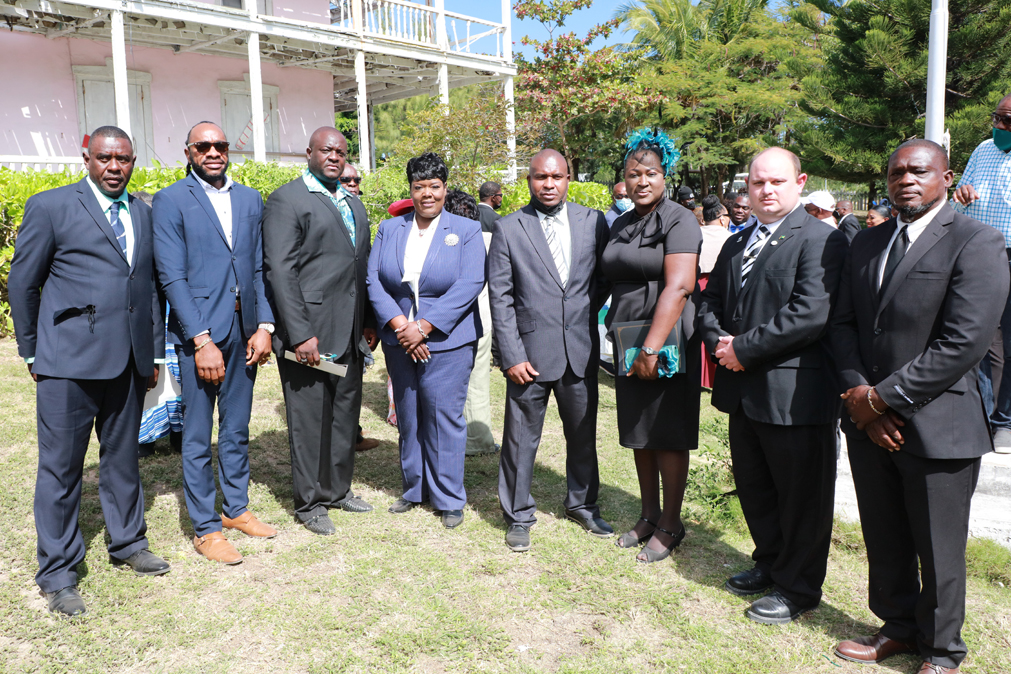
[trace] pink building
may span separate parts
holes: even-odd
[[[7,24],[0,32],[0,86],[0,165],[48,167],[79,163],[83,137],[97,126],[114,123],[133,135],[140,165],[181,163],[185,134],[197,122],[208,120],[221,124],[232,145],[233,160],[302,160],[308,135],[317,127],[333,123],[335,111],[358,110],[363,163],[372,165],[371,115],[372,105],[421,94],[439,95],[447,102],[449,88],[485,81],[503,80],[506,95],[511,101],[515,67],[511,61],[510,0],[489,0],[502,6],[498,23],[446,11],[443,0],[257,0],[257,7],[242,8],[249,0],[12,0],[0,1],[0,16]]]

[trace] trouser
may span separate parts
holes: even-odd
[[[214,343],[222,352],[225,368],[225,379],[218,385],[203,381],[197,374],[193,340],[176,347],[180,368],[182,395],[185,412],[182,443],[183,482],[187,508],[196,536],[202,536],[222,529],[221,519],[215,508],[216,490],[211,446],[215,403],[218,411],[218,476],[223,500],[222,513],[230,518],[238,517],[247,511],[250,473],[248,456],[249,424],[257,365],[246,366],[246,341],[242,334],[240,316],[236,314],[229,333],[223,341]]]
[[[986,356],[981,360],[978,370],[978,386],[988,419],[993,415],[995,407],[995,392],[999,391],[1003,377],[1004,358],[1003,353],[1003,331],[998,328]]]
[[[554,381],[537,381],[522,385],[508,382],[499,477],[499,498],[505,520],[510,525],[532,526],[536,521],[536,505],[531,493],[536,453],[540,442],[549,396],[554,392],[566,442],[566,467],[567,493],[564,503],[565,509],[586,517],[599,517],[600,512],[597,503],[599,484],[596,444],[596,424],[598,393],[597,370],[593,367],[588,377],[578,377],[568,365],[561,379]]]
[[[1003,361],[1002,374],[1000,384],[997,390],[996,399],[991,417],[991,427],[995,430],[1000,428],[1011,429],[1011,358],[1005,357]],[[1002,336],[1003,355],[1011,355],[1011,296],[1010,294],[1000,321],[1000,329]],[[1011,249],[1008,249],[1009,258],[1011,258]]]
[[[93,425],[99,441],[99,497],[109,538],[108,552],[113,558],[124,559],[147,547],[144,498],[138,467],[138,439],[146,379],[137,374],[132,357],[122,375],[110,380],[79,380],[37,376],[37,418],[39,457],[34,504],[39,569],[35,581],[44,592],[54,592],[77,583],[76,565],[85,558],[85,544],[78,524],[84,463]]]
[[[869,607],[884,623],[881,632],[891,639],[916,642],[922,657],[929,662],[950,668],[958,667],[968,651],[960,633],[965,614],[966,569],[965,558],[971,500],[977,483],[981,458],[949,459],[928,459],[903,451],[890,452],[874,444],[866,437],[849,436],[849,456],[868,559],[869,573]]]
[[[478,340],[474,366],[471,372],[464,411],[464,415],[467,425],[467,434],[466,451],[477,453],[494,451],[495,443],[491,428],[490,391],[490,365],[492,334],[490,329]]]
[[[357,342],[352,342],[339,362],[348,366],[346,376],[342,377],[278,357],[278,366],[285,402],[291,460],[295,514],[302,523],[339,506],[340,502],[352,496],[351,483],[354,474],[355,454],[362,399],[362,356],[357,347]]]
[[[757,567],[769,572],[777,590],[796,604],[807,607],[816,605],[820,600],[831,539],[836,467],[836,423],[784,426],[754,421],[739,410],[729,416],[729,437],[734,476],[742,509],[755,545],[753,557]]]

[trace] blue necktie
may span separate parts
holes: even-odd
[[[127,245],[125,229],[119,217],[119,211],[122,205],[120,201],[114,201],[110,208],[110,223],[120,245],[122,253],[126,258]]]

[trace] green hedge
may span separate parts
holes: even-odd
[[[32,170],[17,171],[0,166],[0,335],[13,335],[13,327],[8,304],[7,279],[17,231],[23,217],[25,203],[29,197],[40,192],[76,182],[83,177],[83,173],[66,170],[60,173],[37,172]],[[406,180],[399,172],[378,170],[365,177],[361,186],[363,197],[374,235],[379,223],[389,217],[386,209],[391,201],[408,196]],[[246,162],[231,165],[229,172],[234,181],[258,190],[265,200],[276,188],[302,175],[302,166],[284,166],[273,163]],[[184,177],[184,167],[165,167],[158,165],[152,168],[139,168],[134,171],[128,188],[130,192],[145,191],[152,194]],[[611,204],[608,188],[597,183],[570,183],[569,200],[593,208],[605,211]],[[529,194],[524,180],[503,188],[503,213],[510,213],[528,202]]]

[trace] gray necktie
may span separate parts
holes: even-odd
[[[762,248],[764,243],[771,233],[765,224],[761,224],[754,239],[748,246],[745,252],[742,266],[741,285],[744,286],[748,275],[752,268]]]
[[[125,228],[119,217],[119,212],[122,205],[120,201],[115,201],[111,204],[110,211],[110,224],[121,248],[122,253],[126,258],[127,246]]]
[[[554,216],[546,216],[542,224],[546,239],[560,278],[563,286],[567,284],[569,269],[564,257],[560,238],[555,230],[555,226],[558,222]]]

